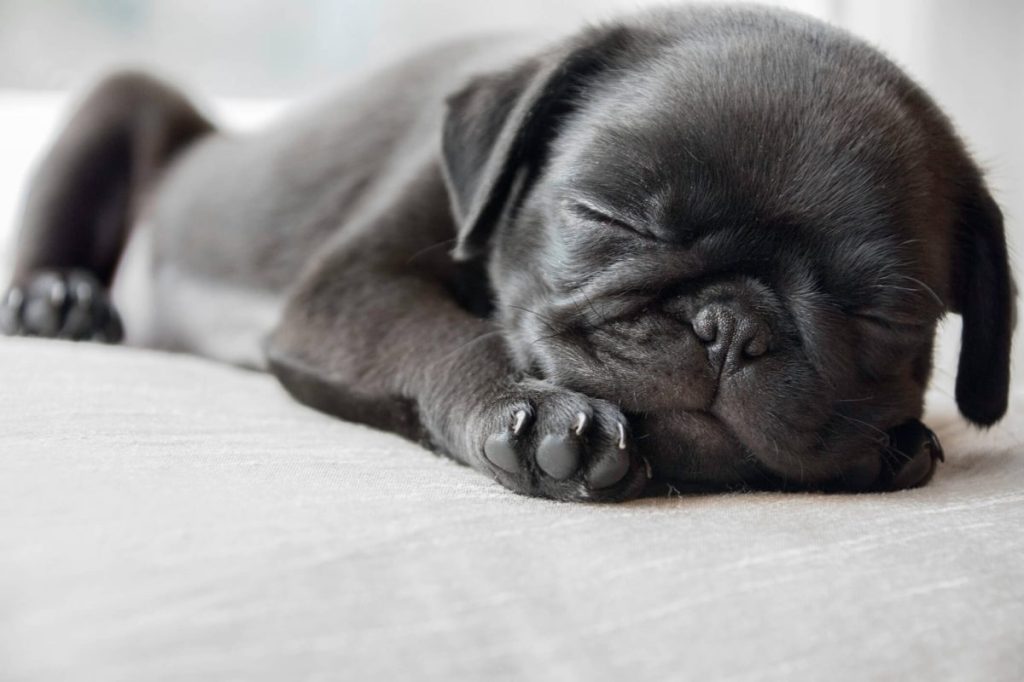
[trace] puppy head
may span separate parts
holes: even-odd
[[[879,476],[891,432],[921,414],[937,320],[948,310],[964,316],[956,401],[965,417],[982,426],[996,422],[1006,410],[1014,298],[1000,213],[946,119],[910,80],[882,56],[846,35],[799,15],[770,11],[685,8],[595,30],[501,73],[479,77],[450,99],[443,144],[446,177],[460,231],[456,257],[487,261],[510,350],[522,370],[622,406],[659,477],[681,482],[725,485],[770,481],[806,486],[868,488]]]

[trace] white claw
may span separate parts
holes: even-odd
[[[582,436],[586,426],[587,422],[587,415],[581,411],[577,416],[577,419],[574,431],[577,436]]]
[[[512,430],[513,435],[518,435],[520,432],[525,422],[527,414],[525,410],[521,410],[516,412],[515,416],[515,420],[513,425]]]
[[[49,295],[50,301],[55,305],[62,305],[67,295],[67,289],[63,281],[57,280],[59,281],[54,282],[50,290]]]
[[[621,451],[626,449],[626,437],[625,428],[623,424],[620,422],[617,423],[619,438],[618,443],[618,447]]]
[[[646,472],[646,476],[648,480],[652,479],[653,475],[652,468],[649,461],[645,458],[643,458],[644,463]]]

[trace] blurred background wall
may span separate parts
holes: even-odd
[[[237,95],[277,95],[300,93],[337,78],[338,73],[386,59],[425,44],[475,31],[525,27],[572,28],[584,21],[602,18],[655,2],[627,0],[0,0],[0,86],[65,87],[108,65],[127,62],[149,64],[177,74],[211,91]],[[793,0],[782,4],[829,17],[834,0]]]
[[[154,68],[208,95],[289,98],[327,87],[349,73],[447,37],[485,30],[531,27],[560,30],[654,3],[643,0],[0,0],[0,89],[54,90],[78,87],[112,66],[131,64]],[[803,11],[846,27],[878,45],[918,78],[947,110],[984,166],[1008,218],[1018,259],[1024,246],[1024,0],[786,0],[772,3]]]
[[[397,56],[426,44],[475,31],[530,27],[560,30],[654,3],[646,0],[0,0],[0,88],[59,89],[78,86],[115,65],[131,64],[152,67],[210,95],[291,97],[329,86],[345,74]],[[918,78],[950,113],[987,169],[1014,226],[1024,220],[1024,0],[784,0],[773,2],[843,25],[880,46]]]

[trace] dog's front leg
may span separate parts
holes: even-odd
[[[516,375],[508,359],[502,336],[493,322],[474,316],[460,306],[439,274],[429,268],[412,269],[406,262],[374,258],[371,248],[346,247],[322,260],[309,274],[293,296],[267,346],[269,367],[298,400],[326,412],[395,432],[421,442],[487,474],[515,492],[558,499],[589,500],[623,500],[639,494],[647,479],[645,463],[632,446],[626,419],[614,405],[538,380]]]

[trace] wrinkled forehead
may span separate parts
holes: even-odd
[[[852,306],[873,306],[897,312],[918,299],[905,296],[902,304],[885,293],[900,288],[881,288],[927,271],[943,272],[945,267],[926,267],[946,260],[949,211],[931,173],[920,127],[867,86],[851,84],[851,101],[830,87],[811,93],[799,71],[778,80],[776,91],[759,87],[759,73],[750,69],[736,73],[722,86],[723,74],[690,74],[678,64],[662,62],[638,71],[625,71],[589,91],[580,108],[566,121],[555,140],[546,176],[561,197],[579,198],[610,209],[666,242],[679,244],[719,267],[757,274],[765,270],[807,273],[829,292]]]
[[[587,91],[575,113],[565,120],[554,144],[549,177],[562,185],[610,203],[647,223],[696,225],[725,219],[740,222],[782,220],[792,223],[827,224],[854,229],[918,220],[919,199],[933,189],[923,136],[919,126],[870,82],[822,83],[822,76],[807,64],[766,64],[751,57],[729,64],[698,68],[685,52],[654,57],[633,69],[617,71]]]

